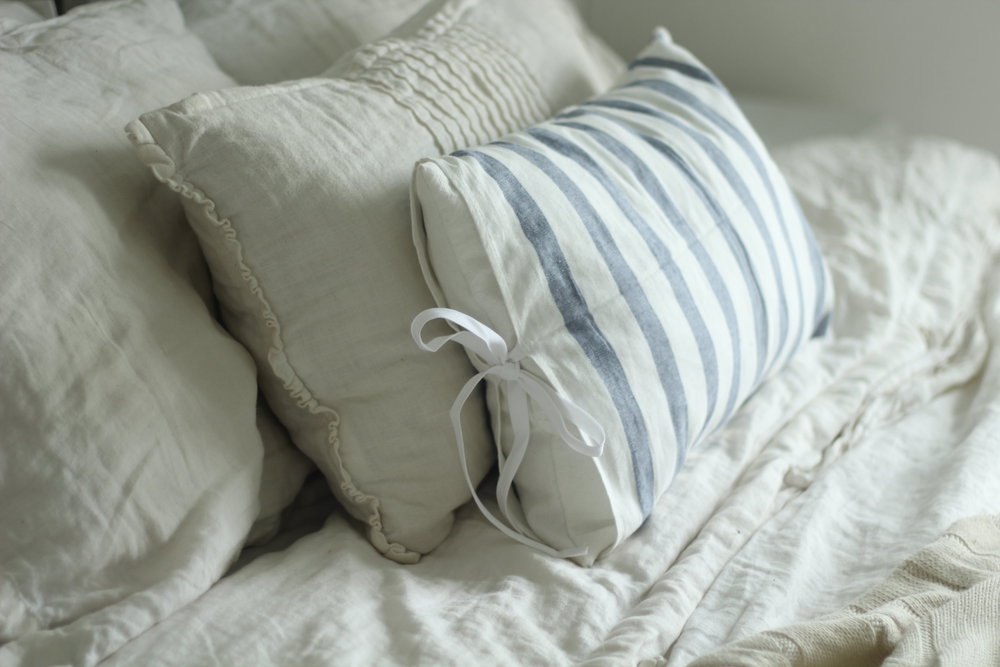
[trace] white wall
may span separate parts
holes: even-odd
[[[592,27],[626,58],[635,54],[648,38],[654,25],[666,25],[677,42],[691,49],[736,92],[774,95],[796,100],[876,113],[898,120],[909,130],[949,136],[1000,152],[1000,0],[578,0]]]

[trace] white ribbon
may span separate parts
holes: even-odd
[[[419,313],[411,324],[411,335],[421,349],[434,353],[451,340],[460,344],[480,362],[477,366],[486,368],[467,381],[460,391],[450,410],[450,417],[457,440],[460,461],[472,496],[483,515],[497,528],[510,537],[549,555],[564,558],[586,555],[587,548],[556,550],[528,536],[529,530],[510,515],[509,498],[514,478],[527,450],[530,434],[529,397],[546,417],[555,432],[566,445],[583,455],[597,457],[602,454],[606,437],[603,428],[589,413],[557,392],[541,379],[521,367],[520,362],[525,356],[518,346],[509,352],[506,342],[493,330],[465,313],[446,308],[432,308]],[[461,421],[461,411],[479,382],[489,377],[503,383],[513,432],[513,444],[506,458],[500,450],[498,433],[499,478],[497,484],[497,500],[502,514],[515,528],[510,528],[490,513],[479,498],[469,473]],[[424,342],[422,332],[427,323],[440,318],[462,330]]]

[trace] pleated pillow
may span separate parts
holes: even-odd
[[[542,119],[607,87],[617,73],[590,53],[591,37],[571,4],[563,0],[449,0],[430,4],[403,32],[350,53],[322,77],[196,95],[170,107],[147,113],[128,127],[129,136],[155,175],[181,194],[209,265],[225,323],[255,357],[264,394],[297,445],[317,463],[345,508],[363,523],[374,546],[389,558],[410,563],[440,543],[450,531],[453,510],[470,499],[463,474],[454,455],[445,398],[458,392],[470,367],[459,349],[444,369],[413,346],[408,327],[415,314],[433,304],[413,249],[409,220],[409,180],[416,160],[494,138]],[[488,424],[483,406],[467,411],[472,477],[480,479],[492,465]]]
[[[700,62],[659,29],[616,88],[543,123],[488,144],[419,162],[412,181],[414,233],[424,274],[440,308],[425,312],[413,325],[419,344],[435,351],[450,341],[465,347],[479,372],[466,387],[485,378],[502,463],[497,501],[511,526],[502,529],[548,552],[589,563],[638,529],[693,447],[725,422],[758,385],[779,369],[807,339],[825,332],[832,295],[826,270],[808,226],[780,173],[725,88]],[[426,341],[422,326],[441,318],[461,333]]]

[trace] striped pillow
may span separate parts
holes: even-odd
[[[490,144],[418,163],[413,182],[414,233],[425,276],[441,308],[420,315],[413,334],[430,350],[450,340],[463,344],[480,373],[469,385],[485,378],[501,463],[498,499],[511,528],[501,528],[548,552],[589,562],[630,535],[643,522],[692,447],[722,425],[763,380],[780,368],[806,339],[826,332],[831,294],[826,268],[795,199],[763,146],[721,83],[661,28],[615,89],[542,123]],[[424,344],[420,329],[434,318],[443,318],[463,333]],[[516,471],[516,503],[507,487]]]

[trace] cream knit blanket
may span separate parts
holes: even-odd
[[[971,666],[1000,665],[1000,515],[970,517],[957,522],[937,541],[917,552],[881,583],[855,603],[837,613],[749,637],[696,660],[691,667],[704,667],[888,665],[896,666],[939,665]]]

